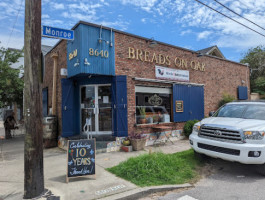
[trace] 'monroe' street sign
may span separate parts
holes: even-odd
[[[60,39],[73,40],[74,38],[74,32],[73,30],[69,30],[58,28],[51,27],[47,26],[42,26],[42,36],[44,37],[48,37]]]
[[[88,139],[84,140],[70,140],[68,141],[67,160],[67,173],[66,182],[68,182],[68,178],[82,176],[91,175],[95,175],[95,139],[87,140]]]

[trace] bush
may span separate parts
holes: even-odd
[[[184,133],[185,136],[188,137],[189,137],[189,136],[192,132],[193,127],[195,123],[200,122],[197,120],[190,120],[186,122],[183,129]]]
[[[223,97],[219,102],[218,106],[220,107],[227,103],[234,101],[235,99],[232,95],[228,94],[223,94]]]

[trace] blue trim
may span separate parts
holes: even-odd
[[[115,33],[108,30],[102,28],[96,27],[80,24],[75,29],[75,41],[67,41],[67,58],[68,78],[75,76],[79,74],[85,73],[97,75],[115,75],[115,43],[114,39],[115,39],[114,35]],[[101,32],[101,43],[99,39]],[[89,64],[85,64],[85,59]],[[69,57],[70,53],[72,55]]]
[[[76,121],[74,115],[74,111],[76,110],[75,105],[76,105],[74,99],[75,101],[74,94],[76,88],[74,84],[73,80],[69,79],[63,79],[61,80],[62,88],[62,132],[62,137],[66,137],[73,136],[79,134],[75,131],[75,127]]]
[[[42,91],[42,100],[43,110],[42,108],[43,112],[43,117],[47,117],[48,115],[48,88],[44,88]]]
[[[238,99],[241,100],[247,100],[248,98],[248,88],[244,86],[238,86]]]
[[[184,122],[189,120],[193,120],[195,119],[200,120],[204,118],[204,87],[202,86],[182,85],[174,84],[173,87],[173,118],[174,122]],[[183,112],[176,112],[176,101],[183,101]]]
[[[112,103],[113,117],[113,135],[119,137],[124,137],[128,136],[128,124],[127,105],[127,77],[122,75],[121,76],[117,76],[113,77],[112,84],[112,89],[113,99]]]

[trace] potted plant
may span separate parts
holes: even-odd
[[[132,132],[129,136],[130,141],[133,149],[134,151],[143,150],[145,146],[146,142],[146,140],[145,136],[144,136],[141,134],[140,133]]]
[[[155,114],[154,116],[153,114],[153,123],[158,123],[159,121],[159,116]]]
[[[146,117],[146,108],[143,106],[139,106],[141,107],[138,107],[140,115],[140,119],[139,120],[140,124],[146,124],[146,120],[147,122]]]

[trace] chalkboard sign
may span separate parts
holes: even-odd
[[[90,139],[92,140],[70,140],[68,141],[67,160],[67,173],[66,182],[69,182],[68,178],[80,176],[93,175],[95,174],[95,139]]]

